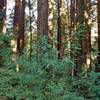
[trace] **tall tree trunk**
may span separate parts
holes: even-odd
[[[30,34],[29,39],[30,43],[29,41],[30,47],[30,52],[29,57],[30,55],[30,60],[31,62],[32,52],[32,24],[31,26],[32,22],[32,18],[31,9],[31,2],[32,1],[28,0],[29,13],[29,30]]]
[[[84,26],[84,20],[85,22],[84,18],[85,20],[84,13],[84,6],[85,8],[84,4],[84,0],[76,0],[76,23],[77,27],[76,31],[78,31],[82,30],[82,29]],[[84,53],[84,48],[86,51],[86,48],[84,46],[86,45],[83,45],[85,41],[84,42],[85,33],[86,32],[83,32],[81,33],[84,37],[80,38],[79,36],[78,42],[79,40],[80,49],[81,47],[80,51],[77,52],[76,59],[76,63],[77,69],[75,70],[80,71],[81,67],[83,64],[84,61],[85,63],[85,57],[84,59],[85,54]],[[83,31],[85,31],[84,29]],[[77,34],[78,34],[78,33],[77,32]]]
[[[7,23],[6,24],[7,19],[6,18],[6,14],[7,4],[7,0],[4,0],[4,11],[3,24],[3,33],[6,33],[7,29],[6,25]]]
[[[76,23],[77,27],[76,31],[80,31],[80,28],[84,26],[84,0],[76,0]],[[82,66],[82,62],[83,58],[82,59],[83,55],[82,51],[83,49],[82,45],[83,39],[84,38],[80,38],[78,39],[80,47],[81,48],[79,52],[78,50],[76,57],[76,61],[77,71],[81,70],[80,69],[80,66]],[[84,35],[83,32],[82,34]],[[78,33],[77,32],[77,34],[78,34]]]
[[[44,36],[48,36],[48,0],[38,0],[38,5],[37,3],[38,8],[37,6],[38,12],[38,16],[37,23],[37,27],[38,35],[41,36],[41,35]]]
[[[82,47],[83,51],[82,49],[84,61],[83,62],[83,67],[86,72],[86,75],[89,68],[90,68],[91,56],[91,31],[90,18],[90,0],[84,0],[84,17],[85,29],[86,33],[85,31],[84,38],[82,44],[83,49]]]
[[[0,0],[0,32],[6,33],[6,12],[7,4],[7,0]]]
[[[72,33],[74,32],[75,24],[75,0],[71,0],[70,5],[70,29],[69,36],[70,50],[70,56],[72,59],[73,55],[71,51],[72,49],[72,47],[71,42],[72,44],[71,40],[72,42]],[[72,77],[74,74],[74,70],[75,72],[74,68],[72,68],[71,73]]]
[[[70,11],[70,27],[71,33],[74,29],[75,23],[75,0],[71,0]]]
[[[61,12],[62,4],[62,0],[58,0],[58,20],[57,21],[58,27],[57,40],[57,45],[58,55],[58,59],[61,59],[62,57],[62,40],[61,39],[62,35],[62,31],[61,28],[62,30],[61,26],[62,28],[61,24],[62,26],[61,19]]]
[[[80,19],[80,0],[75,0],[75,12],[76,12],[76,18],[75,17],[76,31],[78,31],[77,27],[79,26],[79,24],[82,24],[83,22],[81,22],[79,19]],[[80,70],[80,67],[82,63],[81,63],[81,54],[82,54],[82,40],[79,37],[78,42],[81,48],[81,50],[80,51],[77,51],[77,53],[76,53],[76,62],[75,62],[76,63],[76,72],[78,72]],[[83,11],[82,12],[83,12]],[[84,15],[83,15],[84,16]],[[83,18],[83,17],[82,17]],[[83,20],[83,19],[82,20]]]
[[[17,53],[20,54],[21,54],[24,47],[24,23],[25,9],[25,0],[20,1],[22,0],[15,0],[15,5],[14,18],[14,22],[13,27],[14,25],[14,34],[18,35],[17,36]]]
[[[20,17],[19,22],[20,20],[19,25],[18,35],[17,42],[17,51],[20,55],[21,54],[24,47],[24,23],[25,9],[25,0],[22,0],[20,10]]]
[[[49,43],[53,46],[54,45],[53,41],[54,33],[53,35],[54,31],[53,19],[54,17],[54,0],[49,0],[49,9],[48,14],[49,12],[48,19],[48,31],[49,39]]]
[[[37,5],[38,14],[37,23],[37,30],[38,34],[39,42],[37,50],[37,59],[38,63],[41,63],[42,61],[42,59],[45,53],[45,49],[44,51],[43,46],[47,46],[43,43],[42,44],[44,45],[40,45],[41,43],[40,44],[41,40],[41,37],[43,40],[43,37],[48,37],[48,0],[38,0]]]
[[[21,0],[15,0],[15,4],[14,13],[14,21],[13,22],[14,34],[16,35],[20,34],[17,32],[19,32],[20,22],[20,12],[21,4]]]
[[[98,20],[98,53],[99,51],[98,56],[98,64],[100,64],[100,0],[96,0],[98,1],[97,5],[97,9],[98,17],[97,16]]]

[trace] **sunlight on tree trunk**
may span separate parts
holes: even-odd
[[[85,10],[84,10],[84,20],[86,21],[84,23],[85,23],[85,27],[86,27],[86,32],[85,32],[85,35],[83,40],[83,43],[82,44],[83,44],[83,57],[84,57],[84,61],[85,61],[84,63],[85,63],[85,66],[87,66],[85,67],[87,69],[87,72],[90,67],[91,64],[91,26],[89,22],[90,21],[90,12],[89,12],[91,8],[90,8],[90,0],[88,0],[88,1],[84,0],[84,6],[85,8],[84,8]],[[87,68],[86,67],[87,67]]]
[[[49,38],[49,42],[53,47],[54,45],[53,41],[55,40],[53,40],[54,34],[54,24],[53,26],[54,22],[53,24],[54,14],[54,0],[49,0],[49,8],[48,21],[48,32]]]

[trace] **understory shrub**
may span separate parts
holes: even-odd
[[[78,76],[71,76],[70,72],[73,67],[74,69],[75,64],[73,59],[72,59],[68,56],[63,58],[62,60],[59,60],[58,61],[56,52],[57,52],[56,48],[53,48],[48,42],[46,38],[42,38],[40,46],[41,50],[40,53],[42,54],[39,56],[40,62],[38,62],[37,53],[35,50],[37,50],[36,46],[33,47],[34,49],[31,56],[31,60],[30,61],[29,56],[27,53],[27,48],[25,48],[24,53],[22,56],[16,58],[16,61],[12,61],[12,56],[13,54],[10,48],[11,48],[9,44],[8,46],[9,47],[5,47],[1,48],[0,49],[0,57],[4,60],[0,62],[0,65],[3,67],[0,67],[0,96],[3,96],[8,98],[8,100],[99,100],[100,98],[100,79],[98,78],[99,74],[95,73],[94,71],[90,71],[88,74],[87,78],[86,78],[81,74]],[[5,45],[5,39],[0,40],[0,48],[2,46],[1,45]],[[19,66],[19,72],[16,71],[16,66]],[[6,40],[9,41],[11,40],[9,39]],[[10,43],[9,42],[6,43],[8,44]]]

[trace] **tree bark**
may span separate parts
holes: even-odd
[[[14,33],[16,35],[18,35],[20,23],[20,12],[21,4],[21,0],[15,0],[15,4],[14,13],[14,19],[13,23]]]
[[[87,70],[90,68],[91,58],[91,26],[89,22],[90,22],[90,0],[84,0],[84,17],[85,31],[87,32],[85,32],[82,44],[83,49],[82,47],[83,51],[82,49],[83,55],[83,56],[84,62],[83,60],[84,65],[84,69]]]
[[[22,0],[20,10],[20,17],[19,22],[20,20],[19,25],[18,35],[17,42],[17,51],[20,55],[22,53],[24,46],[24,23],[25,9],[25,0]]]
[[[74,30],[75,26],[75,0],[71,0],[70,7],[70,29],[69,36],[70,50],[70,57],[72,58],[73,57],[72,50],[72,44],[71,46],[72,40],[72,33],[73,33],[75,29]],[[75,73],[75,69],[73,67],[71,70],[71,76],[74,76]]]
[[[53,41],[54,33],[54,24],[53,26],[54,22],[53,24],[54,18],[54,0],[49,0],[49,9],[48,14],[49,12],[48,17],[48,31],[49,39],[49,43],[53,46],[54,45]]]
[[[61,28],[62,30],[61,26],[62,22],[61,24],[61,12],[62,4],[62,0],[58,0],[58,16],[57,23],[58,27],[57,40],[57,45],[58,55],[58,59],[61,59],[62,57],[62,42],[61,38],[62,34],[62,31]]]
[[[98,1],[97,5],[97,9],[98,17],[97,15],[98,21],[98,53],[99,51],[98,56],[98,64],[100,64],[100,0],[96,0]]]
[[[37,35],[39,41],[37,42],[39,42],[37,50],[37,60],[39,64],[40,62],[42,65],[41,61],[42,63],[42,59],[45,54],[45,49],[44,51],[43,46],[46,46],[45,43],[44,44],[42,40],[42,43],[43,45],[41,45],[41,39],[43,39],[45,36],[46,40],[48,36],[48,0],[38,0],[37,3],[38,16],[37,21],[37,29],[38,35],[37,33],[38,37]]]
[[[6,12],[7,4],[7,0],[0,0],[0,32],[5,33],[6,33]]]
[[[30,34],[29,39],[30,43],[29,41],[30,47],[30,52],[29,57],[30,55],[30,60],[31,62],[32,54],[32,27],[31,23],[32,25],[32,20],[31,7],[31,1],[29,0],[28,1],[29,5],[28,3],[29,13],[29,30]]]
[[[15,2],[15,6],[14,17],[14,21],[13,25],[14,29],[14,34],[17,35],[17,53],[20,54],[21,54],[24,47],[24,23],[25,9],[25,0],[20,1],[22,0],[16,0]]]
[[[78,52],[76,59],[77,57],[76,62],[76,63],[78,67],[82,66],[83,68],[83,70],[87,71],[89,69],[91,60],[91,26],[89,22],[90,22],[90,8],[91,10],[90,4],[90,0],[76,0],[76,13],[77,11],[76,16],[77,14],[76,19],[77,26],[79,26],[79,30],[77,31],[83,30],[84,32],[80,34],[83,34],[83,38],[81,38],[80,37],[79,42],[81,49],[79,53]],[[83,27],[84,29],[81,28]]]
[[[48,36],[48,0],[38,0],[38,5],[37,3],[38,8],[37,6],[38,13],[37,26],[38,35],[41,36],[41,35],[44,36]]]

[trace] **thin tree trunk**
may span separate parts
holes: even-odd
[[[0,32],[5,33],[6,33],[6,12],[7,4],[7,0],[0,0]]]
[[[29,6],[29,26],[30,38],[29,36],[30,44],[30,60],[31,62],[32,50],[32,24],[31,26],[32,21],[31,10],[31,2],[32,1],[28,0]]]
[[[58,56],[58,59],[61,59],[62,57],[62,44],[61,40],[62,42],[61,38],[62,34],[61,25],[61,12],[62,4],[62,0],[58,0],[58,21],[57,19],[58,28],[57,41],[58,45],[57,43]]]
[[[54,27],[53,23],[54,13],[54,0],[49,0],[49,9],[48,22],[48,31],[49,39],[49,43],[53,46],[54,45],[53,41],[54,33]]]
[[[100,64],[100,0],[96,0],[98,1],[97,5],[97,9],[98,17],[97,16],[98,20],[98,53],[99,51],[98,56],[98,64]]]
[[[70,30],[69,35],[70,49],[70,55],[71,59],[73,56],[71,51],[72,49],[71,41],[72,39],[72,33],[74,32],[75,22],[75,0],[71,0],[70,9]],[[72,68],[71,73],[72,77],[73,76],[75,71],[74,68]]]

